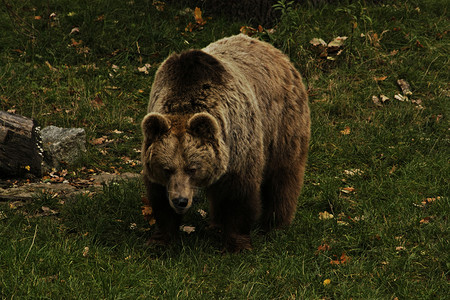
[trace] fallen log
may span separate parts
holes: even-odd
[[[42,176],[43,151],[40,133],[40,129],[34,120],[23,116],[0,111],[0,177],[6,178],[18,177],[22,177],[29,173],[39,177]]]

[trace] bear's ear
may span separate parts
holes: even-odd
[[[217,141],[219,132],[220,132],[219,126],[215,118],[209,114],[203,112],[201,113],[197,113],[192,116],[189,120],[187,124],[187,131],[192,135],[204,139],[212,141]]]
[[[170,130],[170,125],[168,119],[161,114],[157,113],[148,113],[144,118],[141,124],[145,142],[149,145],[155,141],[159,137],[166,133]]]

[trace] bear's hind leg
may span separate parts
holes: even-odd
[[[299,195],[303,184],[303,179],[305,167],[304,161],[299,161],[288,166],[275,168],[271,170],[270,174],[267,174],[261,189],[263,212],[260,221],[263,231],[267,232],[271,230],[271,229],[284,227],[291,224],[295,214]]]
[[[213,186],[208,189],[208,196],[210,203],[210,213],[213,224],[222,229],[225,250],[229,252],[239,252],[243,250],[252,250],[250,232],[253,225],[258,218],[261,210],[260,195],[258,185],[229,178]]]

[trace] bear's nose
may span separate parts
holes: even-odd
[[[176,198],[172,200],[173,205],[178,208],[186,208],[188,204],[188,200],[187,198],[179,197],[180,198]]]

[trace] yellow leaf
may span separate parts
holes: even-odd
[[[343,135],[347,135],[350,134],[351,130],[349,126],[347,126],[344,128],[345,129],[339,132]]]
[[[200,25],[201,26],[202,26],[206,24],[206,19],[205,21],[202,17],[202,13],[200,8],[198,7],[196,7],[194,11],[194,16],[196,23]]]
[[[330,279],[326,279],[323,281],[323,285],[326,286],[330,284],[331,282],[331,280]]]
[[[334,215],[329,213],[326,211],[322,212],[319,212],[319,219],[322,220],[330,219],[334,218]]]

